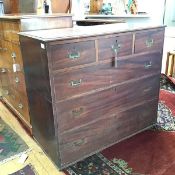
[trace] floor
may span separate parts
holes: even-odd
[[[0,165],[0,175],[7,175],[16,171],[22,168],[26,165],[29,164],[33,165],[33,166],[38,174],[39,175],[64,175],[64,173],[60,172],[56,167],[51,161],[37,144],[31,137],[27,135],[23,128],[21,127],[19,123],[14,117],[8,109],[0,102],[0,114],[1,118],[13,128],[24,140],[27,143],[31,150],[27,153],[28,157],[24,164],[18,163],[19,158],[17,158],[8,162],[4,164]]]

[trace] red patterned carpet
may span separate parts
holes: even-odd
[[[162,74],[161,81],[161,85],[157,124],[152,130],[145,131],[115,145],[105,150],[71,166],[64,171],[68,175],[126,175],[130,174],[135,175],[175,175],[175,84],[169,78]]]
[[[175,132],[153,131],[146,131],[133,137],[129,139],[115,145],[107,149],[102,152],[103,155],[110,160],[114,158],[125,160],[128,163],[129,167],[132,167],[132,174],[137,174],[142,175],[140,174],[149,175],[171,175],[175,174]]]

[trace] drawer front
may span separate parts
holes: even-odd
[[[52,61],[53,65],[52,66],[54,70],[61,69],[71,67],[84,64],[92,63],[96,61],[96,57],[95,42],[93,41],[84,41],[86,42],[82,42],[67,44],[62,44],[56,45],[51,47],[52,52]]]
[[[161,30],[157,30],[143,31],[139,33],[136,33],[135,40],[135,53],[146,52],[153,51],[157,51],[162,52],[164,39],[164,31],[162,28]]]
[[[0,70],[0,78],[3,91],[4,91],[3,96],[7,96],[11,95],[14,89],[13,88],[13,81],[14,75],[11,69],[5,67],[1,67]]]
[[[157,107],[158,99],[157,99],[145,104],[131,109],[127,111],[117,114],[111,117],[106,116],[106,117],[96,122],[72,131],[68,133],[59,136],[60,153],[62,165],[63,166],[83,158],[88,155],[98,151],[103,148],[108,146],[137,132],[149,126],[150,126],[156,122],[157,114]]]
[[[125,81],[130,80],[134,78],[139,78],[143,76],[155,73],[160,73],[161,57],[160,53],[156,53],[152,54],[130,57],[127,59],[119,59],[117,62],[117,67],[115,67],[110,63],[101,64],[99,65],[81,69],[77,70],[73,70],[68,72],[59,73],[55,73],[54,76],[54,92],[56,97],[56,101],[62,100],[76,95],[85,93],[89,91],[94,90],[101,88],[106,87],[112,84],[116,84],[121,83]]]
[[[100,39],[98,40],[98,44],[99,48],[98,49],[99,61],[106,60],[108,60],[110,58],[116,57],[115,56],[116,53],[118,57],[127,55],[131,55],[132,53],[132,48],[133,36],[132,34],[128,34],[130,35],[119,36],[107,38]]]
[[[14,79],[13,77],[14,86],[15,90],[22,94],[26,95],[26,91],[25,80],[24,74],[21,72],[18,72],[14,73],[14,77],[13,75]]]
[[[5,66],[12,69],[13,60],[11,56],[11,48],[12,50],[11,43],[10,42],[2,40],[1,43],[2,41],[1,49],[1,53],[2,59],[4,62]]]
[[[158,98],[159,90],[159,75],[151,77],[134,82],[118,86],[87,96],[85,96],[56,104],[57,114],[58,118],[57,119],[59,126],[59,132],[61,133],[68,130],[88,123],[101,118],[118,113],[120,111],[124,111],[134,105],[142,103],[143,101],[147,101],[153,98]]]
[[[18,22],[6,21],[2,21],[3,33],[3,38],[8,41],[19,42],[19,38],[18,34],[20,30],[19,28],[20,24]]]
[[[11,53],[10,54],[11,58],[13,61],[17,66],[16,70],[18,71],[16,72],[24,72],[23,67],[22,55],[21,54],[20,45],[18,44],[14,44],[14,42],[11,46]]]
[[[17,91],[15,91],[15,100],[13,104],[13,105],[18,112],[22,115],[26,122],[27,121],[29,124],[30,122],[29,112],[28,105],[28,99],[26,95],[26,94],[21,93]]]

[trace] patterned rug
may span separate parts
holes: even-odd
[[[14,158],[19,156],[23,153],[27,151],[29,147],[27,145],[20,137],[21,136],[17,135],[15,131],[10,127],[0,118],[0,164],[4,163]]]
[[[37,175],[36,171],[35,170],[32,165],[26,165],[25,167],[19,170],[18,171],[11,174],[8,175]]]
[[[157,123],[155,127],[148,131],[143,132],[131,138],[117,144],[99,153],[89,157],[71,166],[64,171],[66,175],[173,175],[175,171],[175,150],[174,152],[175,144],[175,132],[168,132],[171,131],[175,131],[175,84],[169,78],[162,74],[160,84],[160,98],[159,102],[158,109]],[[163,131],[169,131],[167,132],[161,132]]]

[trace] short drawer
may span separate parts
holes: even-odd
[[[88,156],[93,153],[98,151],[127,137],[140,131],[150,126],[156,122],[157,114],[157,107],[158,99],[157,99],[138,106],[124,112],[119,113],[110,117],[106,116],[100,120],[92,124],[87,125],[79,128],[70,132],[60,135],[59,136],[60,153],[62,165],[70,163],[74,163],[73,162]]]
[[[52,65],[53,69],[57,70],[58,69],[62,69],[71,67],[84,64],[92,63],[96,61],[96,57],[95,42],[93,41],[85,41],[83,42],[74,43],[68,44],[61,44],[55,45],[51,47],[52,52],[51,50],[52,56],[51,54],[52,60]]]
[[[131,57],[129,57],[126,59],[118,59],[117,62],[117,67],[115,67],[110,63],[98,64],[100,65],[80,69],[76,70],[72,70],[68,72],[60,72],[54,73],[54,81],[53,85],[55,97],[55,101],[58,101],[70,98],[71,97],[81,94],[85,94],[90,91],[98,89],[107,87],[114,84],[122,83],[126,81],[131,80],[135,78],[139,78],[143,76],[151,74],[160,73],[161,58],[161,54],[159,53],[152,53],[154,54],[149,54],[139,55]]]
[[[157,51],[162,52],[164,39],[164,29],[158,29],[160,30],[155,30],[143,31],[136,33],[135,38],[135,53],[146,52],[153,51]]]
[[[124,111],[134,105],[142,103],[143,101],[147,101],[153,98],[158,98],[159,90],[159,75],[155,75],[157,76],[151,77],[134,82],[128,83],[123,84],[125,85],[121,85],[90,95],[84,96],[79,98],[68,100],[64,102],[58,103],[56,105],[57,114],[58,118],[57,118],[59,126],[59,132],[63,132],[68,130],[88,123],[101,118],[107,116],[111,115],[120,111]]]
[[[109,58],[115,57],[115,55],[116,53],[118,57],[127,55],[131,55],[132,54],[133,36],[132,34],[128,34],[126,35],[118,36],[114,37],[104,38],[98,40],[98,53],[99,61],[105,60],[109,60]]]

